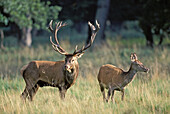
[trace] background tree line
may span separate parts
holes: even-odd
[[[106,38],[104,33],[106,26],[110,28],[110,31],[113,31],[114,26],[120,26],[123,22],[128,21],[139,21],[139,26],[142,30],[145,37],[147,41],[147,45],[153,47],[154,43],[153,37],[156,35],[160,38],[159,45],[161,44],[165,35],[169,35],[170,31],[170,1],[168,0],[109,0],[28,0],[30,1],[24,0],[0,0],[0,17],[1,43],[1,47],[3,47],[3,39],[4,35],[3,30],[7,31],[7,34],[12,34],[17,36],[19,44],[27,46],[31,46],[32,41],[32,37],[33,32],[40,30],[46,30],[46,26],[48,26],[48,22],[52,19],[55,20],[57,19],[63,21],[68,19],[72,21],[74,27],[77,31],[81,31],[82,25],[88,21],[90,21],[93,23],[97,19],[101,25],[101,29],[98,34],[96,39],[100,42],[105,42]],[[87,43],[90,36],[90,29],[88,29],[88,34]],[[111,23],[108,26],[107,22]]]

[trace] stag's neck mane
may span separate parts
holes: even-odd
[[[79,70],[79,64],[78,63],[74,66],[76,67],[72,69],[71,72],[71,73],[67,71],[64,69],[63,70],[66,81],[67,85],[68,88],[75,83],[78,76]]]

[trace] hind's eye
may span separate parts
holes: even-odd
[[[73,62],[74,62],[74,60],[70,61]]]

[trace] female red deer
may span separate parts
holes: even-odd
[[[71,54],[67,53],[59,44],[57,37],[57,33],[60,28],[66,25],[65,23],[63,24],[60,22],[56,23],[56,27],[53,31],[52,24],[53,21],[51,21],[49,25],[49,28],[50,30],[54,35],[56,41],[56,45],[52,40],[52,37],[50,37],[50,40],[52,44],[53,49],[59,53],[63,55],[65,55],[65,61],[56,61],[58,62],[50,61],[33,61],[26,65],[21,68],[21,73],[25,81],[26,85],[25,89],[21,95],[21,99],[22,97],[25,101],[28,96],[28,98],[31,102],[33,99],[33,97],[36,93],[39,87],[47,86],[58,87],[59,89],[61,98],[64,99],[66,91],[69,88],[75,83],[78,76],[79,69],[79,65],[77,59],[81,57],[84,53],[84,51],[90,47],[94,40],[97,33],[97,32],[100,28],[100,27],[96,20],[96,29],[89,21],[88,24],[92,30],[91,40],[87,45],[82,47],[81,49],[77,50],[77,46],[76,45],[75,51]]]
[[[128,85],[131,82],[135,75],[138,71],[143,72],[147,72],[150,70],[144,66],[137,58],[137,55],[134,53],[132,53],[131,56],[131,63],[130,68],[128,72],[126,72],[121,69],[109,64],[105,65],[104,65],[100,68],[98,76],[98,80],[100,87],[100,89],[103,95],[103,100],[107,102],[108,102],[109,99],[111,94],[112,94],[111,99],[113,101],[114,92],[115,90],[123,92],[122,93],[122,101],[124,98],[124,87]],[[108,89],[108,93],[107,100],[105,97],[105,88]]]

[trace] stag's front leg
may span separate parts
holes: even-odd
[[[66,97],[65,96],[67,89],[65,87],[61,87],[59,88],[60,94],[60,96],[62,100]]]

